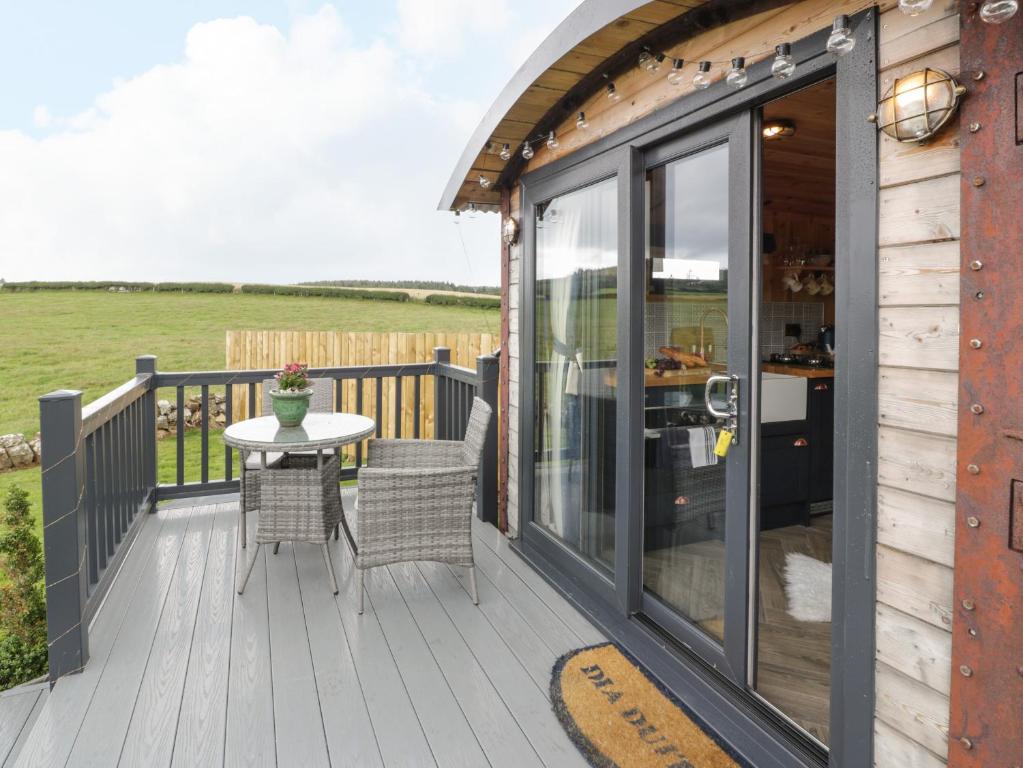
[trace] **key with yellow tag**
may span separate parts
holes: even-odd
[[[726,457],[733,440],[733,432],[727,429],[722,429],[717,440],[714,450],[715,455],[723,458]]]

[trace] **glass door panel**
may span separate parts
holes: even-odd
[[[752,115],[746,113],[647,151],[644,166],[645,225],[643,371],[643,423],[642,586],[641,609],[656,624],[739,684],[744,684],[748,639],[749,432],[751,189],[749,180]],[[714,448],[725,434],[726,456],[717,455]]]
[[[728,144],[721,144],[648,170],[646,177],[648,212],[646,267],[645,346],[645,476],[643,582],[645,589],[718,641],[723,640],[725,611],[725,513],[726,463],[713,452],[724,421],[710,414],[703,398],[709,376],[727,371],[728,331],[727,305],[729,229]],[[712,397],[720,400],[719,410],[725,409],[724,395],[713,392]]]
[[[618,180],[614,177],[555,197],[535,207],[536,268],[535,285],[535,315],[534,522],[587,560],[611,570],[614,564],[615,472],[615,426],[616,408],[613,378],[617,355]]]

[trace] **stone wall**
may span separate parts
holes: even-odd
[[[0,435],[0,472],[27,468],[38,465],[41,459],[41,441],[38,433],[30,440],[20,433]],[[157,439],[177,434],[179,418],[176,404],[166,400],[158,400],[156,416]],[[210,410],[209,421],[211,429],[221,429],[226,425],[225,394],[210,392],[208,400]],[[186,400],[183,421],[186,429],[200,428],[202,417],[201,400],[197,395]]]
[[[202,413],[201,400],[197,395],[185,400],[184,417],[179,417],[177,404],[163,399],[158,401],[156,418],[157,438],[161,439],[169,435],[177,434],[180,419],[184,424],[186,429],[201,427]],[[223,428],[226,423],[226,414],[225,407],[226,399],[224,394],[210,392],[208,397],[210,429]]]
[[[27,468],[39,464],[41,455],[40,437],[38,433],[30,440],[20,433],[13,433],[0,436],[0,471]]]

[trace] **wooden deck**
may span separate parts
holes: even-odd
[[[38,709],[36,719],[18,745],[16,766],[398,766],[582,766],[586,765],[555,719],[548,700],[549,672],[556,657],[568,650],[601,641],[603,636],[512,552],[495,528],[481,524],[474,528],[480,607],[471,604],[462,570],[424,562],[369,571],[365,615],[357,615],[352,560],[342,541],[330,543],[341,594],[332,597],[322,556],[317,546],[282,544],[278,556],[263,548],[244,596],[234,594],[237,503],[233,501],[164,508],[146,520],[91,630],[91,659],[84,672],[61,679]]]

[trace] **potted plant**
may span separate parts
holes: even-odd
[[[276,387],[270,390],[273,412],[282,427],[295,427],[301,424],[308,410],[311,397],[313,393],[308,375],[308,365],[291,362],[275,375]]]

